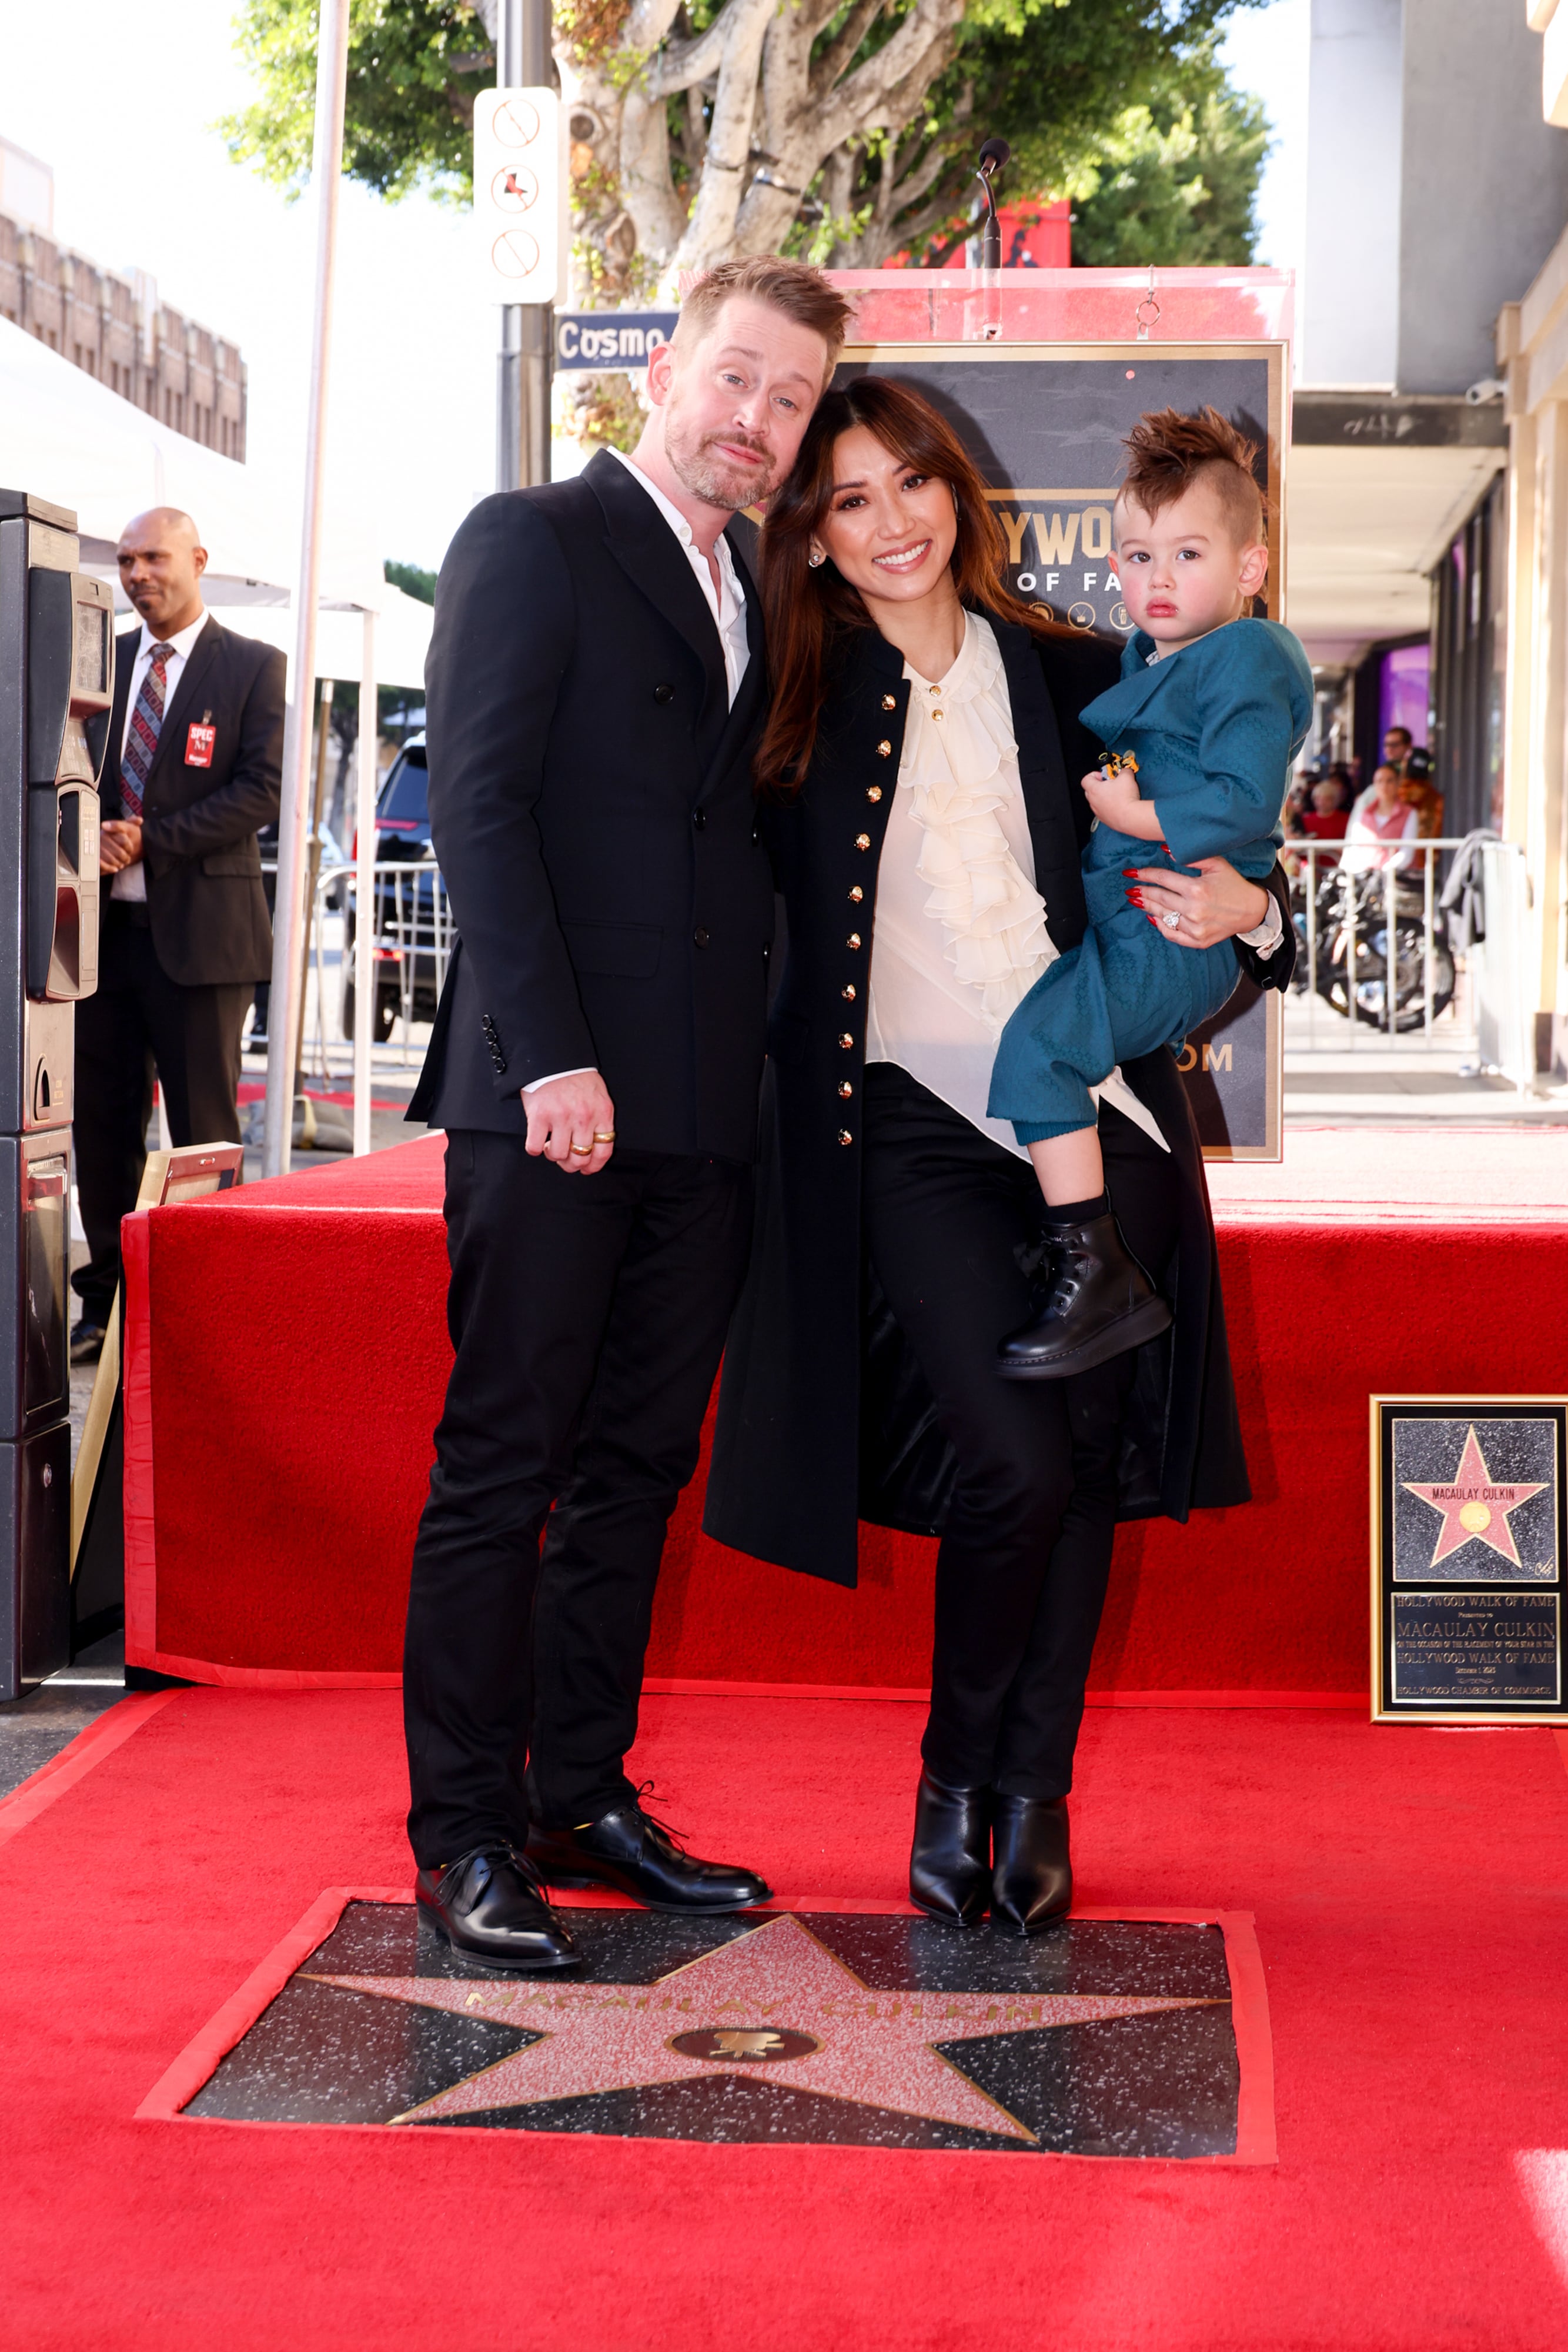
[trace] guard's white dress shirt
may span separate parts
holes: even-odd
[[[997,1043],[1005,1023],[1058,953],[1046,928],[1046,908],[1038,890],[1005,670],[989,622],[968,613],[962,648],[948,672],[934,683],[905,664],[911,689],[897,786],[880,857],[867,1021],[866,1060],[896,1064],[1004,1150],[1027,1160],[1009,1122],[988,1118],[987,1106]],[[1116,1070],[1097,1090],[1166,1149],[1156,1122]]]
[[[143,622],[132,667],[121,740],[121,759],[136,703],[152,661],[152,646],[166,642],[172,649],[165,663],[164,723],[190,653],[208,617],[204,607],[195,620],[171,636],[163,639]],[[143,902],[147,898],[145,866],[140,859],[113,877],[110,895],[117,899]]]

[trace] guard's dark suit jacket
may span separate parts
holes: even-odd
[[[225,630],[209,614],[169,701],[146,789],[143,816],[143,858],[152,937],[159,962],[169,978],[183,985],[255,982],[270,977],[272,941],[256,835],[278,818],[284,723],[286,666],[281,651]],[[108,754],[100,787],[104,817],[121,814],[120,756],[131,674],[141,626],[117,638],[116,685]],[[214,730],[210,767],[187,761],[191,725],[209,724]]]
[[[945,1522],[956,1466],[921,1373],[878,1289],[862,1247],[860,1148],[867,995],[880,852],[894,795],[909,692],[901,653],[868,628],[851,640],[828,689],[816,753],[800,797],[763,812],[787,915],[788,951],[769,1031],[754,1254],[727,1349],[704,1521],[707,1532],[735,1549],[847,1585],[856,1582],[857,1518],[936,1535]],[[1173,1056],[1163,1051],[1123,1066],[1172,1148],[1167,1155],[1118,1113],[1103,1114],[1101,1129],[1112,1200],[1129,1243],[1176,1304],[1175,1328],[1139,1351],[1122,1431],[1121,1517],[1137,1517],[1249,1499],[1197,1132]],[[1008,681],[1039,887],[1053,942],[1065,950],[1087,925],[1079,855],[1091,818],[1078,781],[1102,755],[1076,714],[1117,675],[1117,649],[1092,637],[1036,642],[1022,627],[992,617]],[[1283,943],[1268,963],[1239,947],[1244,967],[1266,986],[1288,983],[1295,948],[1287,910]],[[1176,1244],[1169,1257],[1145,1236],[1171,1231],[1174,1190]]]
[[[538,1078],[587,1066],[601,1070],[614,1105],[619,1150],[753,1160],[766,1028],[767,962],[774,921],[771,869],[759,842],[749,768],[767,696],[758,604],[737,533],[729,537],[746,590],[750,659],[732,711],[714,620],[685,552],[652,499],[617,458],[601,451],[577,479],[487,498],[464,522],[445,560],[427,670],[432,835],[460,935],[410,1118],[448,1128],[525,1133],[520,1088]],[[519,636],[531,649],[526,665],[514,659]]]

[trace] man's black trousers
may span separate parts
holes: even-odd
[[[182,985],[170,979],[158,961],[145,904],[112,900],[105,887],[98,990],[76,1005],[74,1145],[80,1213],[90,1255],[72,1278],[87,1321],[106,1324],[120,1276],[120,1221],[134,1209],[145,1163],[145,1143],[156,1070],[170,1140],[178,1145],[239,1141],[236,1099],[244,1021],[254,992],[250,983]]]
[[[749,1251],[752,1171],[724,1160],[618,1150],[600,1173],[579,1177],[527,1152],[522,1137],[456,1129],[447,1136],[445,1209],[450,1265],[449,1328],[455,1353],[413,1559],[405,1652],[404,1706],[412,1796],[409,1836],[421,1868],[448,1863],[478,1844],[526,1839],[529,1780],[545,1826],[572,1826],[599,1817],[632,1795],[622,1761],[632,1741],[655,1584],[670,1513],[697,1463],[701,1427]]]
[[[1131,1354],[1071,1381],[1007,1381],[996,1372],[997,1344],[1039,1312],[1034,1280],[1041,1257],[1043,1203],[1030,1163],[1008,1152],[894,1065],[871,1065],[866,1071],[862,1203],[864,1242],[887,1301],[922,1370],[957,1461],[957,1482],[937,1559],[932,1706],[921,1752],[933,1776],[948,1787],[993,1786],[1008,1795],[1050,1800],[1069,1791],[1089,1665],[1106,1591],[1114,1526],[1121,1401],[1134,1372]],[[1101,1128],[1113,1207],[1119,1171],[1165,1155],[1118,1113],[1106,1112]],[[1174,1236],[1175,1187],[1156,1170],[1154,1183],[1169,1202],[1169,1234]],[[1148,1217],[1141,1217],[1138,1239],[1149,1248]]]

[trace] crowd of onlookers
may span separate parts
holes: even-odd
[[[1401,871],[1414,861],[1416,842],[1442,836],[1445,799],[1433,782],[1429,751],[1414,744],[1409,730],[1396,725],[1385,731],[1382,760],[1366,788],[1357,793],[1354,769],[1343,762],[1299,772],[1285,801],[1283,817],[1287,840],[1343,843],[1345,846],[1319,855],[1318,873],[1342,861],[1349,872],[1389,867]]]

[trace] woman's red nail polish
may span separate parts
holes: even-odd
[[[1123,869],[1124,878],[1135,879],[1139,877],[1140,869]]]

